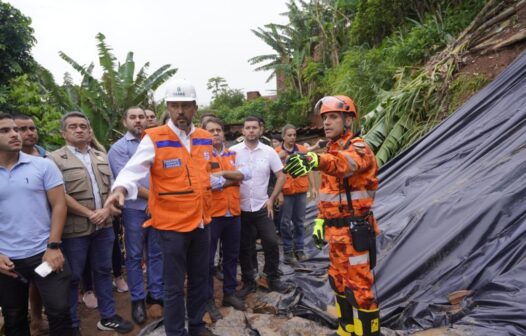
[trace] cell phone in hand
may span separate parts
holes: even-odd
[[[52,271],[52,269],[50,265],[45,261],[37,267],[35,268],[35,272],[43,278],[49,275]]]
[[[14,278],[24,284],[28,284],[28,279],[23,276],[22,274],[15,270],[12,270],[12,272],[16,274],[16,278]]]
[[[322,140],[320,141],[319,142],[319,148],[325,148],[327,146],[328,142],[328,140]]]

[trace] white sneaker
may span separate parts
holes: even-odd
[[[124,276],[120,276],[114,279],[114,285],[116,288],[117,292],[121,293],[128,292],[129,288],[127,283],[123,277]]]
[[[94,309],[98,307],[98,301],[93,291],[89,290],[84,293],[82,297],[82,300],[87,308]]]

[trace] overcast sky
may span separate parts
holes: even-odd
[[[58,56],[58,52],[63,51],[80,64],[86,65],[93,61],[98,68],[95,34],[99,32],[105,34],[107,44],[111,46],[118,61],[123,62],[128,51],[133,51],[137,71],[145,62],[150,61],[150,73],[166,63],[179,69],[175,76],[187,79],[196,86],[199,105],[205,105],[210,102],[211,94],[206,88],[206,82],[210,77],[220,76],[226,79],[230,87],[247,91],[257,90],[264,94],[273,94],[276,81],[266,82],[269,72],[255,72],[247,60],[252,57],[273,52],[267,45],[250,31],[269,23],[287,23],[286,17],[279,15],[286,11],[286,0],[147,0],[6,0],[31,19],[37,43],[32,52],[35,59],[53,74],[57,83],[62,84],[63,74],[69,71],[77,84],[80,77],[72,67]],[[162,96],[164,90],[160,88],[155,97]]]

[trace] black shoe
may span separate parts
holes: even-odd
[[[133,324],[129,321],[125,320],[117,314],[112,317],[108,319],[101,319],[97,324],[97,329],[105,331],[115,331],[119,333],[130,333],[133,329]]]
[[[295,257],[293,252],[292,251],[290,252],[285,252],[284,254],[284,258],[283,262],[286,264],[291,265],[293,265],[297,263],[296,257]]]
[[[243,286],[242,287],[239,291],[237,291],[235,295],[240,298],[244,299],[247,295],[251,293],[255,293],[257,289],[257,285],[255,281],[253,280],[251,281],[244,282]]]
[[[146,304],[151,305],[157,304],[161,306],[164,306],[164,303],[162,299],[155,299],[148,293],[146,297]]]
[[[196,331],[191,331],[189,332],[189,336],[218,336],[206,328],[203,328]]]
[[[269,288],[271,291],[275,291],[280,293],[285,294],[291,291],[294,288],[291,285],[278,279],[274,279],[270,280],[270,278],[268,282],[269,284]]]
[[[306,260],[307,258],[304,252],[302,251],[297,251],[296,254],[296,258],[298,262],[302,262]]]
[[[236,296],[231,294],[232,295],[225,295],[223,298],[222,305],[226,307],[232,307],[237,310],[244,311],[246,310],[246,307],[244,303],[240,298]]]
[[[145,322],[146,318],[146,309],[144,300],[135,300],[137,301],[132,301],[131,310],[132,308],[131,317],[132,315],[132,320],[137,324],[142,324]]]
[[[210,316],[212,322],[216,322],[221,319],[223,317],[217,308],[215,304],[215,302],[213,298],[206,302],[206,310]]]

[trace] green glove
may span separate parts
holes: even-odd
[[[313,152],[309,152],[305,154],[298,153],[290,155],[286,162],[284,172],[289,174],[294,178],[308,174],[309,172],[318,167],[319,163],[319,158],[317,154]]]
[[[321,250],[323,246],[327,244],[324,238],[324,219],[316,218],[314,222],[313,234],[312,236],[316,247]]]

